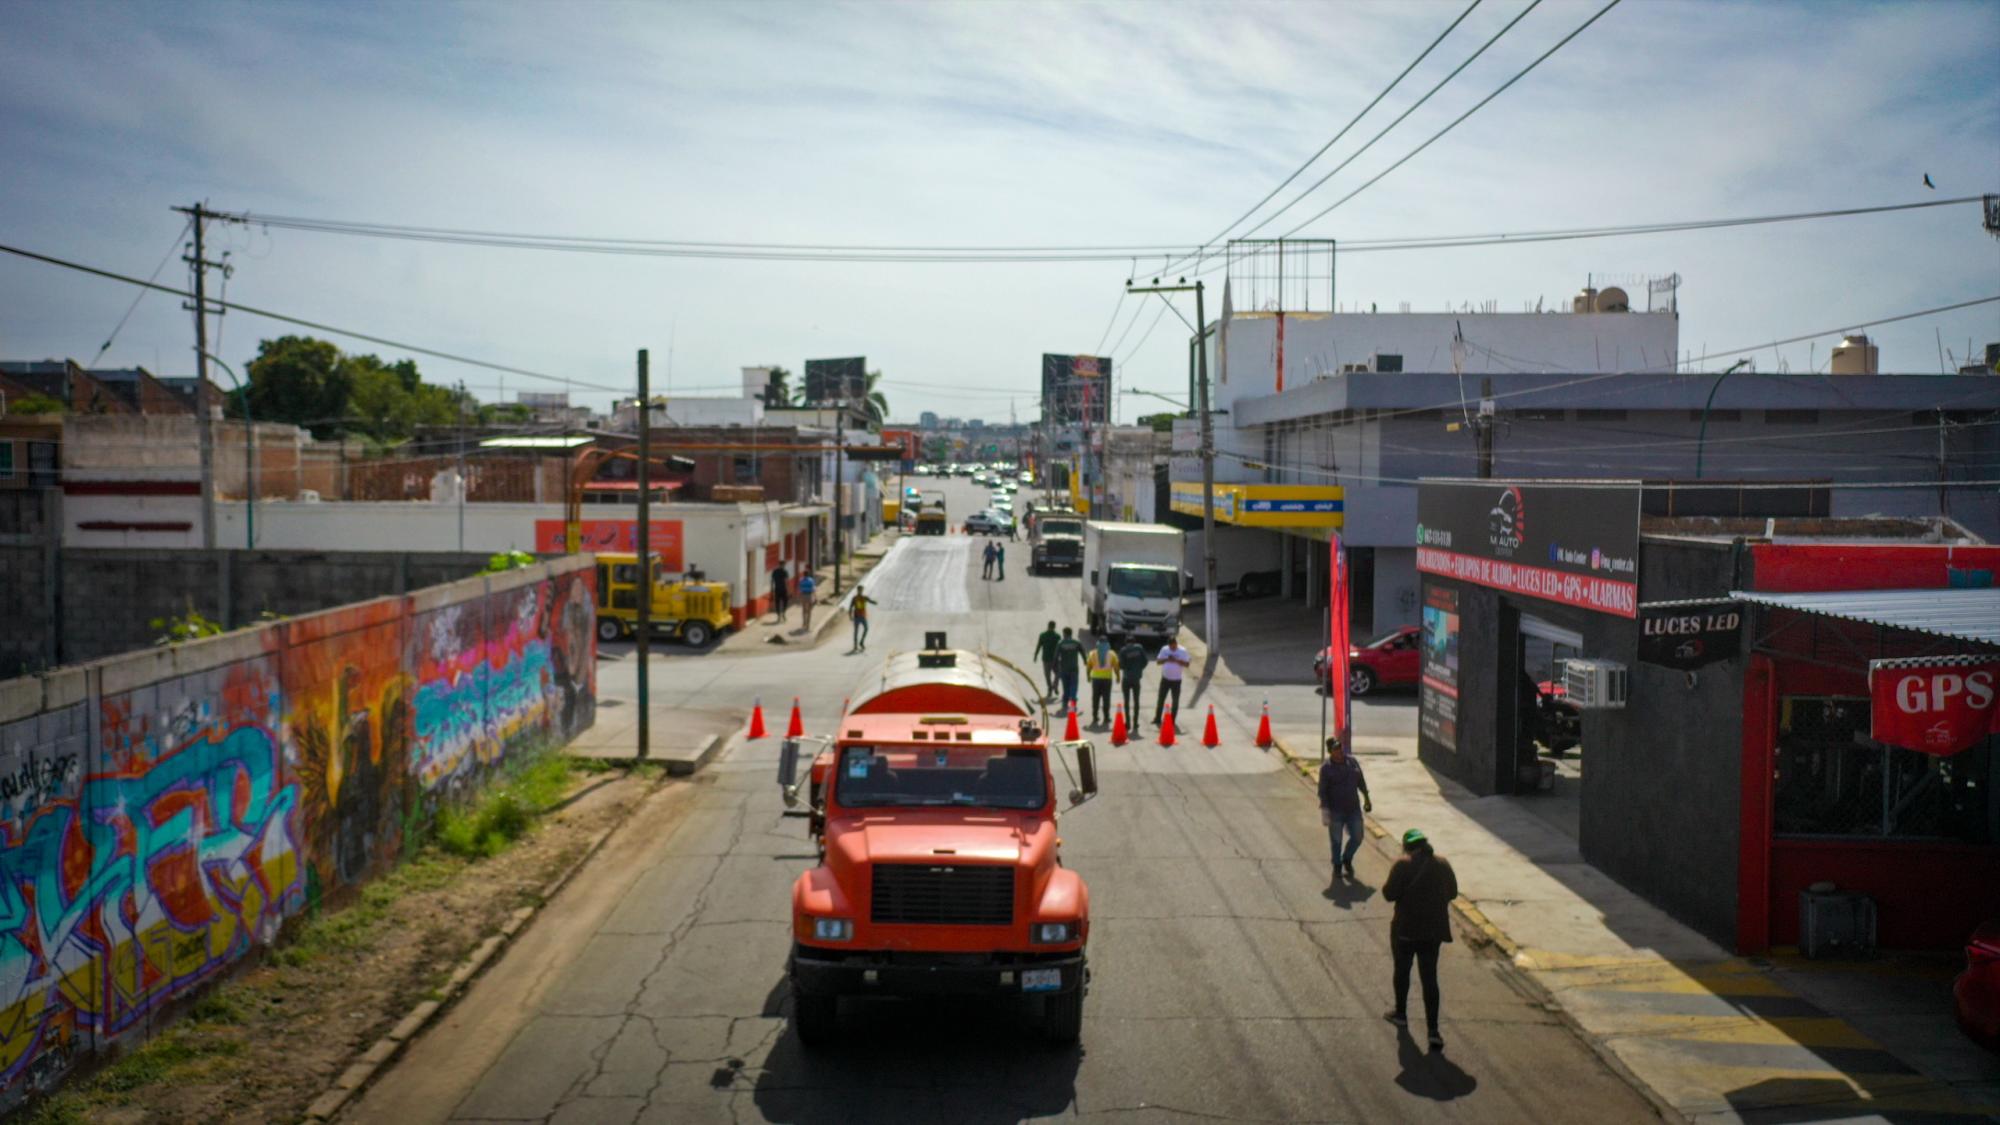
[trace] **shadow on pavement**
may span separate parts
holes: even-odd
[[[1341,909],[1348,910],[1373,898],[1376,893],[1376,888],[1354,880],[1338,879],[1322,892],[1325,898]]]
[[[1478,1087],[1478,1081],[1439,1051],[1424,1053],[1407,1028],[1398,1028],[1398,1058],[1401,1069],[1395,1080],[1398,1086],[1415,1095],[1437,1101],[1450,1101],[1469,1095]]]
[[[918,1000],[848,999],[842,1003],[839,1042],[807,1049],[788,1025],[766,1058],[754,1087],[753,1100],[763,1120],[789,1123],[935,1121],[998,1123],[1065,1114],[1075,1099],[1075,1082],[1084,1052],[1080,1045],[1057,1047],[1039,1039],[1030,1003],[957,997]]]

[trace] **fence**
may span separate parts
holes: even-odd
[[[288,918],[348,893],[398,861],[425,833],[439,806],[479,787],[509,761],[570,740],[594,721],[594,580],[588,556],[364,602],[204,640],[0,683],[0,1114],[111,1045],[141,1040],[169,1022],[179,1001],[276,936]]]

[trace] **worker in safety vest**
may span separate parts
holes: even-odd
[[[1093,725],[1110,723],[1112,709],[1112,689],[1119,673],[1120,663],[1117,654],[1112,650],[1108,639],[1100,636],[1095,646],[1085,655],[1091,689],[1091,721]]]

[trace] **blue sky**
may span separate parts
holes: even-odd
[[[0,4],[0,120],[7,122],[0,241],[145,276],[168,250],[182,221],[167,208],[202,197],[221,209],[411,224],[630,237],[913,244],[1192,244],[1215,233],[1313,152],[1456,14],[1462,4],[660,4]],[[1700,218],[1934,199],[2000,188],[2000,3],[1721,4],[1630,0],[1449,136],[1303,234],[1356,239]],[[634,349],[652,348],[656,381],[683,389],[735,385],[739,366],[862,353],[886,373],[893,414],[1033,415],[1039,353],[1094,350],[1118,301],[1126,263],[951,265],[730,262],[565,255],[240,229],[216,236],[237,267],[229,297],[363,331],[605,385],[629,383]],[[1344,256],[1339,299],[1429,309],[1494,299],[1504,311],[1568,297],[1586,277],[1680,273],[1683,349],[1713,351],[2000,292],[2000,247],[1968,207],[1776,227],[1517,247]],[[10,258],[0,263],[0,357],[90,359],[131,298],[129,289]],[[1584,19],[1597,5],[1551,0],[1295,213],[1307,216],[1398,158]],[[1888,370],[1936,372],[1939,350],[2000,340],[2000,304],[1875,330]],[[1488,0],[1301,184],[1356,147],[1520,9],[1526,0]],[[191,371],[191,326],[172,298],[147,297],[102,362]],[[1131,384],[1169,392],[1185,385],[1186,331],[1147,312],[1116,353]],[[278,325],[228,316],[220,353],[238,367]],[[426,376],[499,397],[495,374],[421,359]],[[1832,336],[1756,355],[1759,370],[1825,360]],[[508,376],[506,393],[542,385]]]

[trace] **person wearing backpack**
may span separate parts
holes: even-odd
[[[1399,1028],[1407,1028],[1407,999],[1412,961],[1420,973],[1430,1049],[1441,1052],[1444,1045],[1439,1029],[1440,1003],[1437,966],[1442,944],[1453,941],[1448,908],[1459,892],[1450,862],[1437,855],[1422,829],[1411,828],[1403,836],[1404,855],[1396,861],[1382,889],[1384,899],[1394,904],[1391,932],[1394,1008],[1384,1016]]]
[[[802,630],[810,631],[812,614],[815,603],[816,580],[810,572],[803,572],[799,577],[796,584],[802,611]]]

